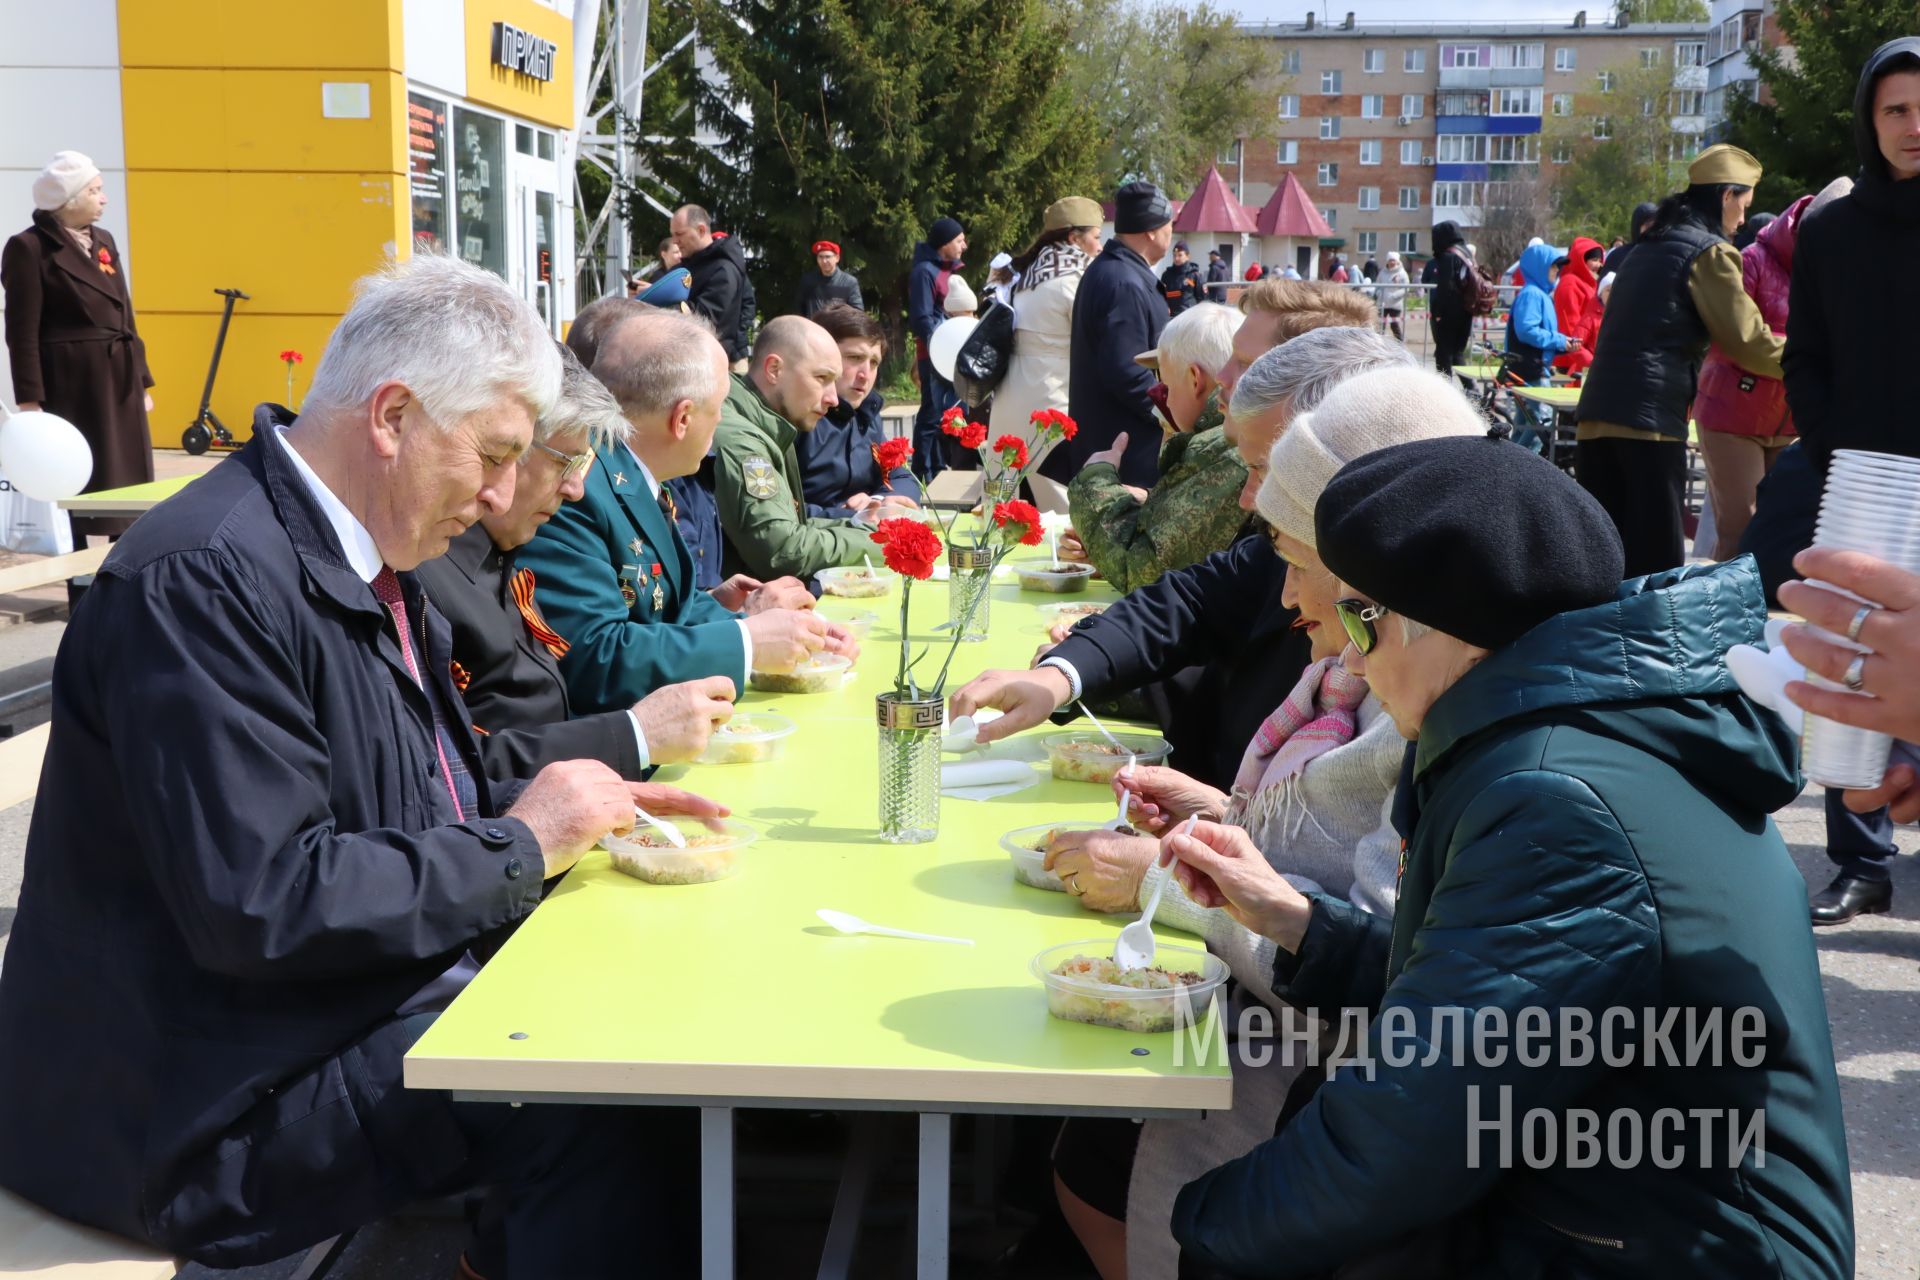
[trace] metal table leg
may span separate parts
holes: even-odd
[[[701,1196],[702,1280],[733,1280],[735,1270],[734,1141],[732,1108],[704,1106],[701,1110],[701,1149],[700,1188]]]
[[[862,1112],[853,1116],[851,1140],[815,1280],[846,1280],[853,1260],[863,1213],[874,1174],[892,1147],[891,1135],[886,1123],[892,1118],[876,1112]]]
[[[921,1113],[920,1119],[917,1280],[948,1280],[950,1198],[951,1116],[944,1113]]]

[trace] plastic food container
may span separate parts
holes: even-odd
[[[810,660],[788,672],[750,672],[749,683],[753,689],[764,692],[794,694],[814,694],[836,691],[842,686],[844,676],[852,664],[851,659],[839,654],[816,653]]]
[[[877,566],[839,566],[820,570],[818,576],[825,594],[845,598],[878,598],[890,593],[896,575],[891,570]]]
[[[1110,606],[1101,602],[1075,602],[1043,605],[1036,610],[1043,630],[1050,630],[1058,622],[1076,623],[1083,618],[1103,613]]]
[[[1045,854],[1048,842],[1055,832],[1076,832],[1102,829],[1099,824],[1058,822],[1013,829],[1001,837],[1000,844],[1012,860],[1014,879],[1033,888],[1065,893],[1065,886],[1058,876],[1044,869]],[[1123,833],[1133,833],[1128,827]]]
[[[758,838],[757,830],[728,820],[718,820],[719,830],[710,829],[695,820],[680,820],[662,817],[676,823],[689,844],[684,850],[674,848],[660,832],[641,822],[627,837],[609,835],[602,840],[616,870],[654,885],[677,885],[704,883],[726,878],[736,872],[741,852]]]
[[[1117,773],[1127,765],[1130,752],[1138,765],[1164,765],[1172,745],[1157,736],[1122,732],[1113,735],[1123,746],[1117,747],[1104,736],[1096,732],[1075,732],[1052,735],[1045,742],[1053,778],[1109,785]]]
[[[858,610],[839,615],[822,613],[823,618],[844,628],[857,640],[864,641],[877,620],[877,614],[870,611]]]
[[[1015,564],[1014,571],[1020,590],[1058,593],[1069,593],[1083,591],[1093,575],[1092,565],[1066,562],[1041,562],[1033,565]]]
[[[715,728],[707,747],[696,760],[703,764],[728,764],[757,763],[773,760],[779,755],[783,740],[795,731],[794,721],[776,714],[736,712],[730,720]]]
[[[1124,972],[1111,958],[1112,938],[1066,943],[1038,953],[1030,963],[1030,971],[1045,987],[1049,1013],[1057,1018],[1141,1033],[1169,1032],[1202,1019],[1229,971],[1223,961],[1202,949],[1162,944],[1157,947],[1155,967]]]

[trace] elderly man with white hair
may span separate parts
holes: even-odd
[[[1093,455],[1068,486],[1068,499],[1075,533],[1087,559],[1122,593],[1151,583],[1170,570],[1186,567],[1231,544],[1248,522],[1234,500],[1245,481],[1246,469],[1225,434],[1220,373],[1233,357],[1233,338],[1244,317],[1239,311],[1215,302],[1196,302],[1176,316],[1162,332],[1157,347],[1136,357],[1137,362],[1156,369],[1160,378],[1152,395],[1166,438],[1159,455],[1159,477],[1149,492],[1122,483],[1118,469],[1128,444],[1124,431],[1109,449]]]
[[[707,817],[721,810],[686,794],[629,783],[600,761],[552,763],[517,791],[491,785],[451,676],[447,628],[411,572],[481,518],[510,508],[534,425],[559,394],[562,364],[538,317],[495,276],[449,258],[419,255],[369,278],[332,336],[299,419],[263,407],[250,445],[137,522],[109,556],[66,633],[54,672],[52,727],[0,997],[0,1183],[57,1213],[220,1268],[271,1261],[424,1196],[485,1185],[494,1195],[468,1261],[478,1275],[632,1276],[634,1239],[675,1222],[648,1170],[661,1163],[648,1136],[683,1119],[481,1106],[402,1087],[401,1056],[557,877],[607,833],[631,829],[635,799]]]

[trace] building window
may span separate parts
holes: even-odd
[[[1242,148],[1242,142],[1237,139],[1222,150],[1217,157],[1217,164],[1236,165],[1241,164]]]
[[[1480,66],[1480,46],[1441,46],[1442,68],[1473,69]]]
[[[1643,96],[1641,103],[1641,112],[1642,116],[1652,116],[1655,112],[1655,98],[1652,96]]]
[[[1544,45],[1535,44],[1504,44],[1494,46],[1492,64],[1495,68],[1508,69],[1521,69],[1540,68],[1543,64]]]
[[[1420,207],[1420,191],[1418,187],[1403,186],[1399,189],[1398,208],[1404,211],[1417,211]]]
[[[1489,96],[1487,92],[1451,91],[1436,95],[1436,114],[1442,116],[1484,116],[1488,114]]]
[[[409,92],[409,183],[413,237],[416,245],[431,250],[443,249],[448,243],[451,232],[448,202],[448,105],[442,101]]]
[[[1285,74],[1299,74],[1301,67],[1301,57],[1299,49],[1289,49],[1281,52],[1278,57],[1278,71]]]
[[[1329,230],[1337,230],[1338,226],[1338,210],[1332,208],[1323,209],[1323,216],[1328,226]]]
[[[1552,161],[1556,164],[1565,164],[1570,162],[1572,158],[1572,148],[1570,142],[1563,140],[1559,140],[1554,143],[1552,154]]]
[[[1697,157],[1701,148],[1701,139],[1699,134],[1689,133],[1675,136],[1669,140],[1666,150],[1670,161],[1678,163],[1686,163]]]
[[[1403,54],[1403,71],[1410,73],[1424,73],[1426,61],[1424,49],[1416,48],[1407,48]]]
[[[1555,61],[1554,68],[1556,72],[1571,72],[1577,70],[1577,49],[1570,47],[1557,47],[1555,51]]]
[[[1294,119],[1299,117],[1299,95],[1281,95],[1278,100],[1278,115],[1280,119]]]
[[[1593,125],[1593,139],[1603,141],[1610,140],[1612,136],[1611,129],[1611,121],[1609,117],[1601,116],[1595,118]]]
[[[1488,137],[1484,135],[1451,135],[1438,135],[1437,141],[1436,160],[1441,164],[1462,163],[1486,163],[1488,156]]]
[[[1364,51],[1363,58],[1363,72],[1368,73],[1380,73],[1384,71],[1385,59],[1385,50],[1381,48],[1369,48]]]
[[[1359,149],[1359,162],[1363,165],[1379,165],[1382,160],[1382,141],[1377,139],[1362,140]]]
[[[1356,233],[1356,247],[1358,252],[1371,256],[1377,253],[1379,232],[1363,231]]]
[[[1552,115],[1559,117],[1565,117],[1571,115],[1572,95],[1565,93],[1557,93],[1552,96],[1551,103]]]
[[[1401,165],[1416,165],[1420,163],[1421,155],[1421,144],[1419,140],[1403,140],[1400,144],[1399,157]]]
[[[1678,116],[1687,116],[1704,114],[1704,90],[1677,90],[1670,95],[1670,114]]]
[[[1539,88],[1494,89],[1491,99],[1491,114],[1495,116],[1539,116],[1541,112],[1543,90]]]
[[[1663,61],[1662,50],[1658,47],[1640,49],[1640,67],[1645,68],[1653,68],[1662,65]]]
[[[1342,72],[1338,70],[1322,71],[1321,78],[1321,94],[1336,95],[1342,93]]]
[[[1539,135],[1501,135],[1489,138],[1489,160],[1493,163],[1537,163]]]
[[[1362,119],[1380,119],[1384,113],[1384,95],[1371,94],[1362,96]]]
[[[1298,142],[1293,140],[1286,140],[1278,143],[1276,149],[1276,163],[1282,165],[1293,165],[1298,163]]]
[[[504,122],[500,119],[455,106],[453,114],[454,179],[457,219],[457,253],[463,260],[505,277],[507,266],[507,226]]]
[[[1317,167],[1317,185],[1321,187],[1332,187],[1338,184],[1339,167],[1337,162],[1320,162]]]
[[[1679,68],[1704,67],[1706,59],[1706,45],[1704,41],[1676,42],[1675,49],[1675,65]]]
[[[1401,231],[1397,237],[1397,251],[1403,254],[1413,254],[1418,252],[1418,246],[1417,233],[1412,231]]]
[[[1409,119],[1418,119],[1424,115],[1424,96],[1419,94],[1406,94],[1401,96],[1400,115]]]
[[[1615,86],[1616,77],[1612,71],[1601,71],[1597,76],[1599,92],[1604,93],[1611,93]]]
[[[1434,183],[1433,201],[1436,208],[1470,208],[1479,206],[1483,201],[1485,194],[1485,183],[1451,181]]]
[[[1319,125],[1319,139],[1324,140],[1335,140],[1341,137],[1340,117],[1321,117]]]

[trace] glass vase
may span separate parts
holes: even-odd
[[[1017,473],[1000,473],[984,478],[981,512],[983,522],[991,522],[995,505],[1019,498],[1020,480]]]
[[[993,548],[948,545],[949,585],[949,625],[957,639],[965,643],[986,640],[991,606],[991,575],[993,564]]]
[[[943,699],[937,697],[913,699],[896,691],[876,696],[876,718],[878,726],[879,820],[881,839],[891,843],[924,843],[937,837],[939,823],[941,747]]]

